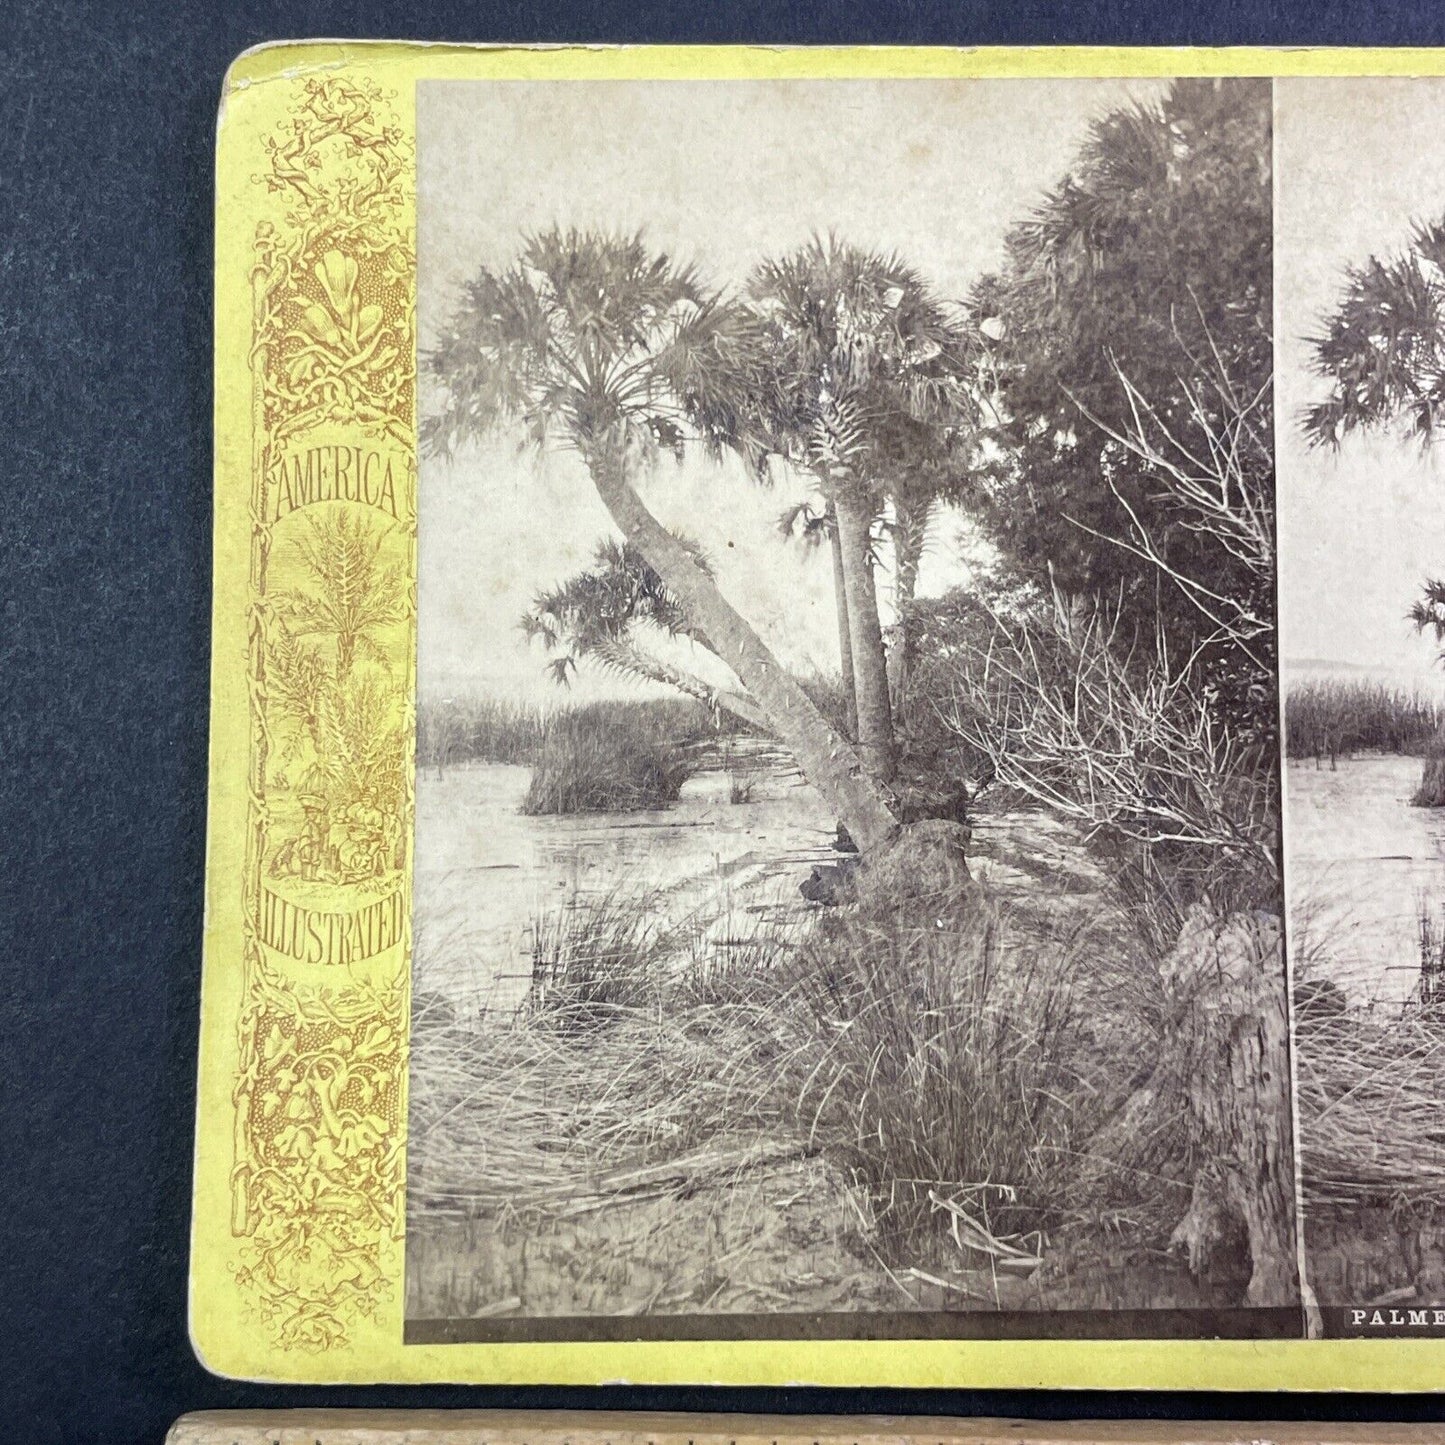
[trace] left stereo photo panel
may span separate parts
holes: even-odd
[[[720,1338],[1297,1337],[1302,1333],[1280,868],[1274,590],[1272,87],[1267,79],[423,82],[416,87],[419,422],[415,846],[404,1289],[407,1344]],[[297,665],[361,690],[394,609],[381,531],[336,517],[297,529],[290,590],[334,556],[378,574],[347,634],[287,622]],[[309,694],[297,683],[296,769],[304,770]],[[323,793],[296,774],[295,807]]]

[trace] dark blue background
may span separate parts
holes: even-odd
[[[1445,44],[1441,5],[1322,0],[1267,4],[1221,0],[961,0],[747,0],[682,7],[673,0],[542,0],[535,4],[234,3],[192,7],[124,0],[92,6],[0,0],[0,594],[0,799],[0,1221],[0,1441],[159,1442],[172,1417],[189,1408],[321,1404],[718,1408],[1072,1414],[1350,1415],[1429,1419],[1440,1407],[1421,1401],[864,1392],[477,1389],[275,1390],[210,1379],[191,1357],[186,1332],[186,1269],[205,818],[210,570],[212,141],[221,74],[238,50],[265,39],[318,36],[536,41]]]

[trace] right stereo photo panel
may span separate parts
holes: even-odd
[[[1303,1257],[1318,1329],[1327,1334],[1423,1334],[1445,1329],[1445,1223],[1436,1213],[1445,1172],[1445,536],[1445,129],[1439,124],[1445,84],[1438,80],[1312,79],[1276,82],[1276,325],[1280,665],[1285,717],[1284,840],[1293,1003]]]

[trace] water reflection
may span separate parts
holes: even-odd
[[[1285,852],[1293,964],[1297,976],[1324,976],[1343,987],[1355,1002],[1398,1004],[1408,999],[1418,980],[1421,912],[1426,910],[1438,924],[1445,906],[1445,810],[1414,808],[1408,802],[1420,782],[1420,759],[1390,756],[1346,759],[1335,770],[1309,762],[1290,763],[1287,772]]]

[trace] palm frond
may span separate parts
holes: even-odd
[[[784,510],[778,517],[776,525],[779,535],[786,539],[797,538],[810,548],[818,546],[830,536],[835,524],[830,514],[830,509],[819,509],[811,499],[805,499]]]
[[[682,608],[654,570],[634,547],[608,538],[597,546],[592,566],[572,575],[557,586],[538,593],[519,623],[525,634],[552,650],[565,644],[571,652],[586,654],[627,634],[636,624],[647,624],[669,635],[699,638]],[[711,576],[711,566],[701,546],[693,540],[674,533],[702,571]]]
[[[976,380],[981,345],[966,326],[936,298],[921,275],[896,256],[856,247],[832,235],[815,237],[793,253],[763,261],[751,275],[746,293],[760,330],[768,369],[754,380],[753,425],[769,449],[805,467],[840,467],[877,477],[919,470],[928,454],[949,446],[952,435],[976,427],[980,414]],[[912,450],[906,453],[897,444],[906,436]]]
[[[1431,631],[1436,642],[1445,642],[1445,581],[1427,580],[1422,589],[1422,596],[1413,605],[1408,614],[1409,619],[1419,632]]]
[[[1402,417],[1411,432],[1426,442],[1434,437],[1445,407],[1445,220],[1428,225],[1417,225],[1406,250],[1396,256],[1371,258],[1346,273],[1343,289],[1321,332],[1310,339],[1316,372],[1333,383],[1328,396],[1308,410],[1301,422],[1315,444],[1338,445],[1349,432],[1377,427]]]
[[[760,339],[753,315],[706,284],[695,267],[652,249],[642,235],[555,226],[525,237],[514,265],[502,272],[483,268],[463,290],[439,341],[422,359],[431,399],[421,434],[428,453],[448,454],[457,444],[515,427],[523,445],[540,446],[554,439],[579,445],[613,431],[679,456],[688,441],[699,441],[711,452],[736,447],[755,468],[762,451],[746,422]]]

